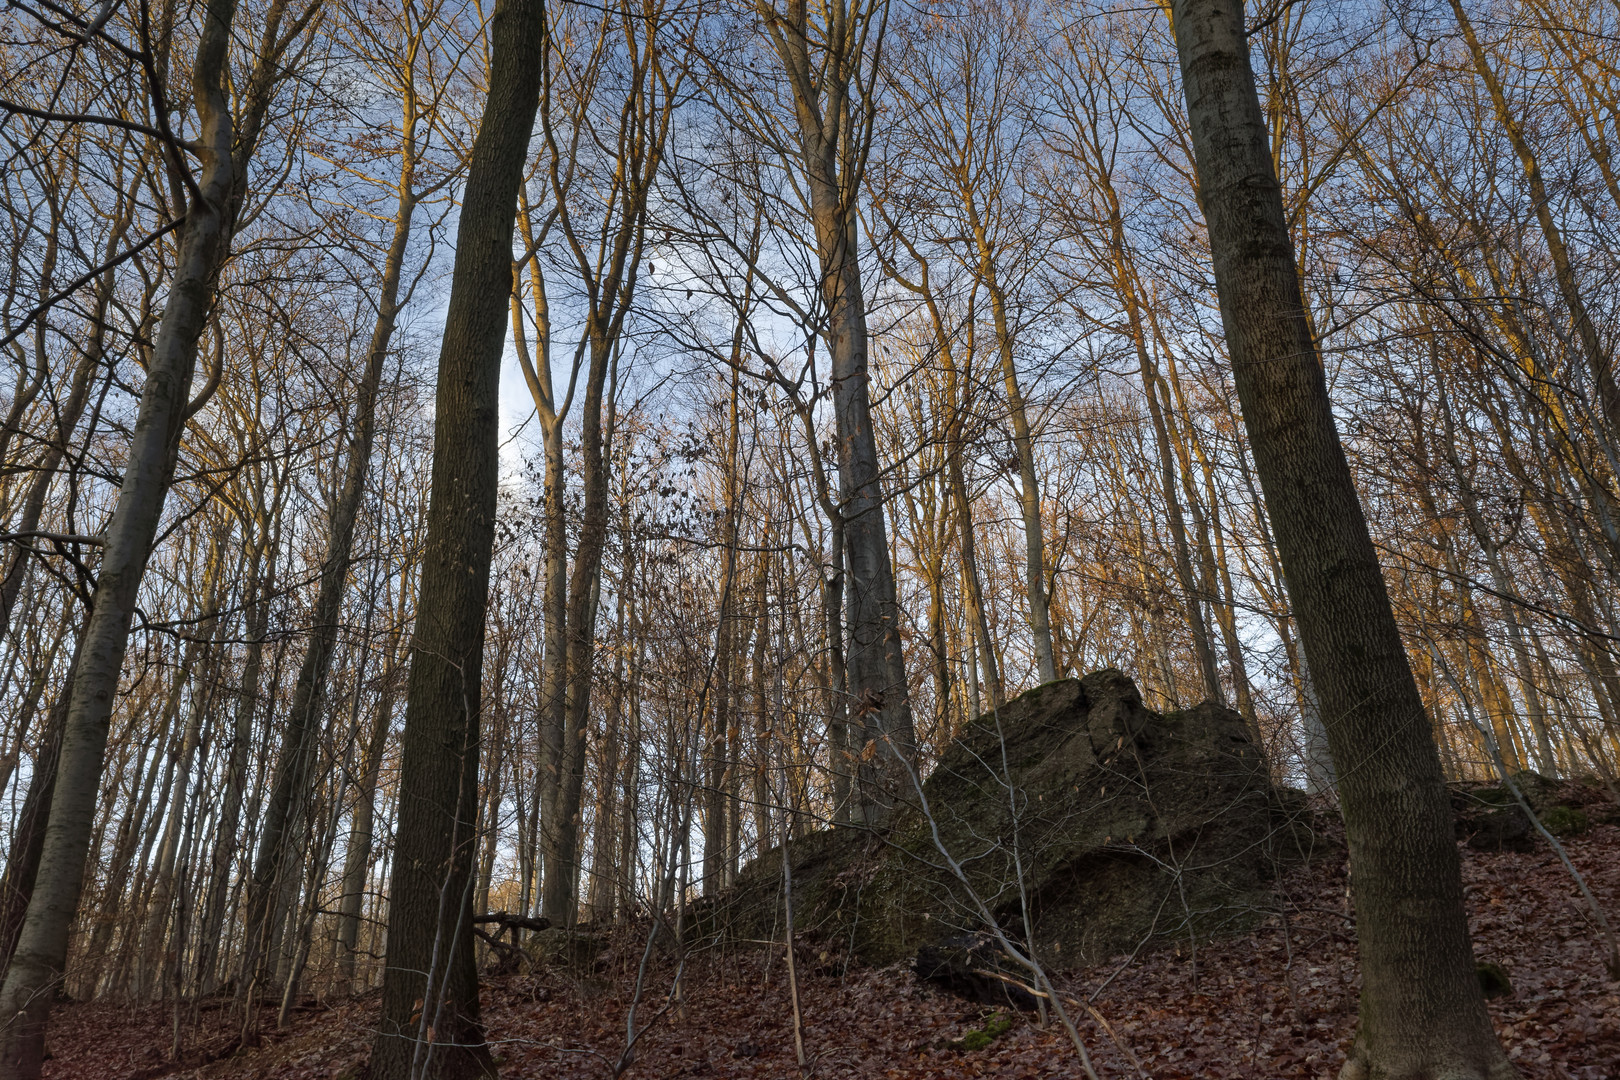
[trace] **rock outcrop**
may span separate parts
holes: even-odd
[[[970,724],[947,749],[929,777],[881,833],[846,827],[816,831],[793,843],[791,866],[797,931],[870,963],[889,963],[986,927],[980,913],[986,909],[1012,939],[1032,942],[1046,964],[1071,966],[1129,952],[1157,941],[1183,943],[1249,927],[1272,908],[1267,887],[1281,866],[1308,853],[1313,839],[1302,795],[1275,787],[1246,724],[1235,712],[1209,704],[1163,715],[1145,709],[1135,685],[1118,671],[1104,670],[1082,679],[1047,683]],[[750,865],[732,891],[704,913],[703,929],[738,939],[781,940],[781,848]]]
[[[1477,850],[1529,852],[1543,842],[1509,785],[1492,782],[1460,782],[1449,785],[1457,838]],[[1555,836],[1572,836],[1586,831],[1593,824],[1620,824],[1620,809],[1595,777],[1570,780],[1549,779],[1531,771],[1521,771],[1513,775],[1513,782],[1543,824]]]

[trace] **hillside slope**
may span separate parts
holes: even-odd
[[[1196,950],[1165,950],[1074,970],[1057,981],[1075,998],[1095,997],[1080,1025],[1103,1077],[1206,1078],[1331,1077],[1352,1034],[1356,969],[1342,853],[1293,869],[1279,883],[1279,910],[1250,933]],[[1509,974],[1513,993],[1490,1004],[1509,1053],[1531,1080],[1611,1080],[1620,1075],[1620,983],[1608,982],[1581,899],[1552,852],[1539,845],[1531,851],[1490,853],[1464,848],[1464,867],[1477,954]],[[904,964],[874,970],[816,954],[803,957],[800,982],[805,1050],[816,1076],[865,1079],[1080,1076],[1074,1052],[1056,1025],[1043,1029],[1022,1015],[982,1050],[951,1049],[947,1044],[986,1026],[988,1011],[917,984]],[[374,997],[299,1012],[290,1031],[196,1069],[197,1055],[229,1044],[218,1018],[184,1031],[188,1058],[170,1062],[174,1015],[162,1006],[131,1010],[98,1004],[64,1007],[55,1016],[46,1075],[54,1080],[120,1080],[170,1075],[212,1080],[333,1080],[357,1075],[377,1006]],[[782,1077],[796,1075],[789,992],[781,950],[756,949],[693,956],[685,969],[683,1008],[664,1013],[640,1040],[630,1077]],[[609,949],[602,969],[582,980],[545,970],[491,980],[485,990],[487,1026],[507,1078],[601,1078],[620,1054],[639,951],[630,940]],[[1568,841],[1568,850],[1614,918],[1620,893],[1620,827],[1604,824]],[[652,971],[639,1016],[643,1023],[664,1007],[673,969],[666,960]]]

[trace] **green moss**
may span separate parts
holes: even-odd
[[[976,1051],[986,1048],[1011,1029],[1012,1021],[1011,1016],[1003,1012],[995,1012],[986,1022],[983,1027],[966,1033],[961,1039],[953,1041],[947,1045],[954,1050]]]
[[[1550,808],[1541,816],[1542,822],[1548,831],[1557,836],[1572,836],[1585,832],[1589,827],[1590,823],[1586,814],[1580,809],[1560,804]]]

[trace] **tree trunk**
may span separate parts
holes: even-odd
[[[556,779],[555,801],[542,809],[542,836],[551,840],[542,894],[542,913],[559,924],[572,924],[577,916],[581,840],[579,828],[595,666],[596,621],[600,598],[602,555],[608,533],[608,497],[621,336],[630,311],[645,246],[649,198],[662,161],[675,100],[662,60],[660,34],[629,29],[638,21],[627,17],[619,24],[632,75],[621,87],[617,107],[620,120],[614,137],[613,181],[597,234],[585,235],[567,204],[563,172],[574,174],[573,160],[559,149],[551,116],[551,96],[542,114],[557,220],[573,258],[587,302],[581,351],[588,354],[580,433],[578,473],[583,497],[578,542],[568,583],[565,643],[567,693],[551,707],[563,709],[560,755],[547,782]],[[646,5],[638,17],[655,26],[663,13],[654,5]]]
[[[1243,5],[1223,0],[1174,0],[1172,16],[1218,293],[1242,412],[1312,674],[1323,706],[1350,850],[1362,980],[1359,1031],[1342,1075],[1347,1080],[1468,1080],[1517,1076],[1494,1036],[1474,968],[1448,800],[1429,723],[1399,633],[1329,403],[1326,381],[1306,320],[1294,251],[1249,59]]]
[[[336,935],[338,972],[337,995],[345,996],[352,991],[356,968],[359,934],[366,878],[373,846],[376,791],[393,712],[394,694],[392,687],[395,676],[391,669],[384,675],[385,687],[376,706],[362,761],[361,773],[355,784],[354,806],[349,840],[346,848]]]
[[[554,813],[561,792],[567,715],[567,576],[566,478],[563,424],[570,407],[579,364],[576,359],[567,392],[560,402],[553,386],[551,368],[551,328],[545,282],[528,202],[520,189],[518,222],[524,244],[530,253],[527,264],[534,296],[538,365],[530,358],[520,288],[515,272],[511,302],[511,324],[515,349],[541,425],[544,456],[544,546],[545,560],[542,611],[543,632],[540,680],[540,709],[535,830],[537,834],[543,910],[544,882],[556,863],[560,823]],[[550,223],[538,238],[544,240]]]
[[[49,712],[23,805],[17,817],[4,873],[0,877],[0,972],[9,967],[34,890],[37,870],[44,847],[48,813],[52,803],[69,698],[65,693]],[[68,670],[67,684],[71,686],[79,658],[76,652]]]
[[[232,115],[225,85],[235,0],[210,0],[204,13],[192,77],[192,102],[197,114],[198,188],[180,230],[178,254],[165,311],[152,349],[118,500],[107,526],[93,605],[74,675],[50,817],[34,891],[14,955],[0,991],[0,1073],[28,1080],[40,1075],[50,1003],[65,966],[69,934],[81,892],[111,716],[140,583],[154,543],[186,419],[199,342],[212,308],[219,272],[227,258],[247,169],[279,70],[280,51],[298,37],[281,29],[286,0],[274,0],[266,16],[265,53],[240,85],[247,107],[239,124]]]
[[[176,869],[182,841],[181,827],[187,820],[187,797],[193,795],[190,778],[198,749],[206,740],[204,721],[212,711],[212,685],[216,677],[215,665],[206,659],[191,694],[186,725],[176,757],[176,781],[172,784],[168,809],[160,813],[165,823],[136,959],[136,973],[132,988],[135,1000],[144,1000],[161,989],[165,937],[176,884]],[[207,651],[217,630],[223,555],[217,538],[210,548],[203,592],[203,612],[194,637],[186,645],[186,656],[177,675],[177,685],[191,682],[190,673],[198,653]]]
[[[1025,397],[1018,378],[1014,338],[1005,291],[1001,285],[995,261],[995,248],[986,232],[979,209],[965,188],[962,202],[973,234],[978,263],[978,273],[990,296],[996,340],[1020,477],[1019,498],[1025,542],[1025,579],[1030,612],[1030,624],[1039,681],[1045,683],[1057,678],[1051,631],[1045,567],[1044,532],[1032,434]]]
[[[1474,537],[1486,559],[1500,616],[1507,630],[1516,665],[1516,673],[1525,707],[1525,714],[1536,740],[1536,763],[1542,773],[1550,777],[1557,775],[1557,763],[1548,726],[1545,706],[1534,677],[1528,648],[1515,605],[1518,597],[1504,567],[1499,548],[1479,505],[1479,500],[1458,452],[1458,433],[1447,392],[1436,370],[1438,403],[1443,423],[1443,453],[1457,487],[1457,494]]]
[[[246,645],[231,737],[229,742],[220,822],[209,863],[209,888],[204,908],[196,968],[199,987],[204,994],[212,991],[217,984],[221,937],[225,921],[230,873],[238,841],[237,831],[247,782],[254,719],[257,711],[264,646],[270,607],[268,596],[274,592],[275,559],[269,520],[255,522],[255,539],[248,560],[248,584],[243,599]],[[271,563],[260,575],[266,553],[270,553]]]
[[[306,769],[320,726],[320,717],[339,629],[339,618],[353,555],[354,530],[366,495],[375,431],[377,398],[399,308],[399,287],[417,198],[414,189],[415,157],[414,109],[407,102],[397,208],[379,290],[378,307],[352,421],[346,426],[352,437],[340,492],[332,510],[329,540],[312,615],[313,620],[275,770],[275,779],[264,815],[248,900],[243,979],[262,983],[275,907],[271,899],[292,872],[287,865],[290,833],[309,784]]]
[[[949,421],[953,434],[949,440],[950,450],[947,455],[947,471],[956,517],[963,589],[964,615],[975,642],[974,650],[984,687],[989,696],[991,709],[999,709],[1005,697],[995,648],[989,625],[982,581],[978,570],[977,549],[972,509],[962,463],[965,447],[961,439],[960,422],[958,418]],[[951,394],[949,407],[954,415],[958,411],[955,395]],[[955,382],[953,373],[947,376],[948,382]]]
[[[789,3],[785,13],[757,0],[756,5],[792,88],[798,149],[821,274],[822,337],[830,357],[839,482],[839,513],[844,533],[848,634],[845,660],[853,706],[850,748],[856,758],[855,799],[863,822],[874,825],[909,788],[907,773],[915,758],[915,736],[901,647],[900,614],[887,534],[884,491],[871,412],[866,306],[858,255],[859,233],[856,200],[865,163],[873,107],[863,68],[866,48],[877,48],[886,20],[883,5],[841,0],[818,13],[824,24],[813,27],[805,4]]]
[[[1176,473],[1177,462],[1173,453],[1164,400],[1160,393],[1161,376],[1146,337],[1134,272],[1127,262],[1122,222],[1117,206],[1112,206],[1112,218],[1114,271],[1121,300],[1126,310],[1130,334],[1136,351],[1160,467],[1160,485],[1172,538],[1173,561],[1205,699],[1225,704],[1204,609],[1204,596],[1194,576],[1184,514],[1177,488]]]
[[[727,798],[727,789],[738,747],[729,740],[733,705],[733,671],[736,648],[736,596],[739,495],[738,456],[740,440],[739,393],[741,376],[735,366],[731,368],[722,464],[721,573],[715,659],[715,682],[712,711],[703,718],[707,727],[705,767],[707,771],[703,817],[704,833],[704,859],[701,885],[705,895],[712,895],[727,885],[730,858],[728,836],[735,807]],[[743,329],[739,323],[736,335],[740,338]]]
[[[463,194],[453,275],[439,362],[431,491],[410,671],[399,785],[398,831],[394,854],[381,1020],[372,1055],[372,1074],[380,1078],[453,1078],[496,1075],[480,1022],[471,907],[472,861],[476,841],[482,657],[498,484],[498,386],[508,298],[512,287],[512,235],[517,199],[538,103],[547,26],[542,0],[498,0],[490,31],[493,46],[488,95]]]

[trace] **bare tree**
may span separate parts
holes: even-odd
[[[1475,974],[1447,797],[1424,703],[1414,681],[1331,411],[1325,379],[1307,323],[1289,229],[1250,63],[1243,7],[1211,0],[1181,0],[1171,8],[1222,315],[1255,463],[1322,705],[1350,844],[1362,979],[1359,1033],[1343,1075],[1348,1080],[1376,1077],[1516,1077],[1494,1035]]]
[[[514,215],[540,94],[547,30],[544,0],[500,0],[491,23],[492,54],[486,104],[473,147],[462,202],[454,272],[439,361],[432,484],[408,685],[381,1021],[371,1064],[378,1076],[453,1078],[496,1075],[480,1024],[472,916],[472,864],[477,834],[483,646],[498,483],[498,378],[510,290]]]
[[[53,990],[65,966],[70,928],[80,894],[112,706],[141,578],[151,553],[184,425],[200,404],[189,397],[198,352],[247,185],[247,171],[287,58],[319,11],[315,5],[299,11],[278,0],[266,11],[253,66],[243,82],[237,110],[232,109],[227,71],[235,9],[234,0],[216,0],[207,6],[195,53],[191,98],[197,115],[199,171],[192,175],[178,139],[168,147],[170,169],[185,177],[189,201],[179,231],[178,259],[150,360],[117,507],[106,529],[92,610],[75,668],[48,828],[28,912],[0,994],[1,1063],[20,1077],[37,1076],[42,1065],[44,1029]],[[164,100],[166,87],[150,88]]]

